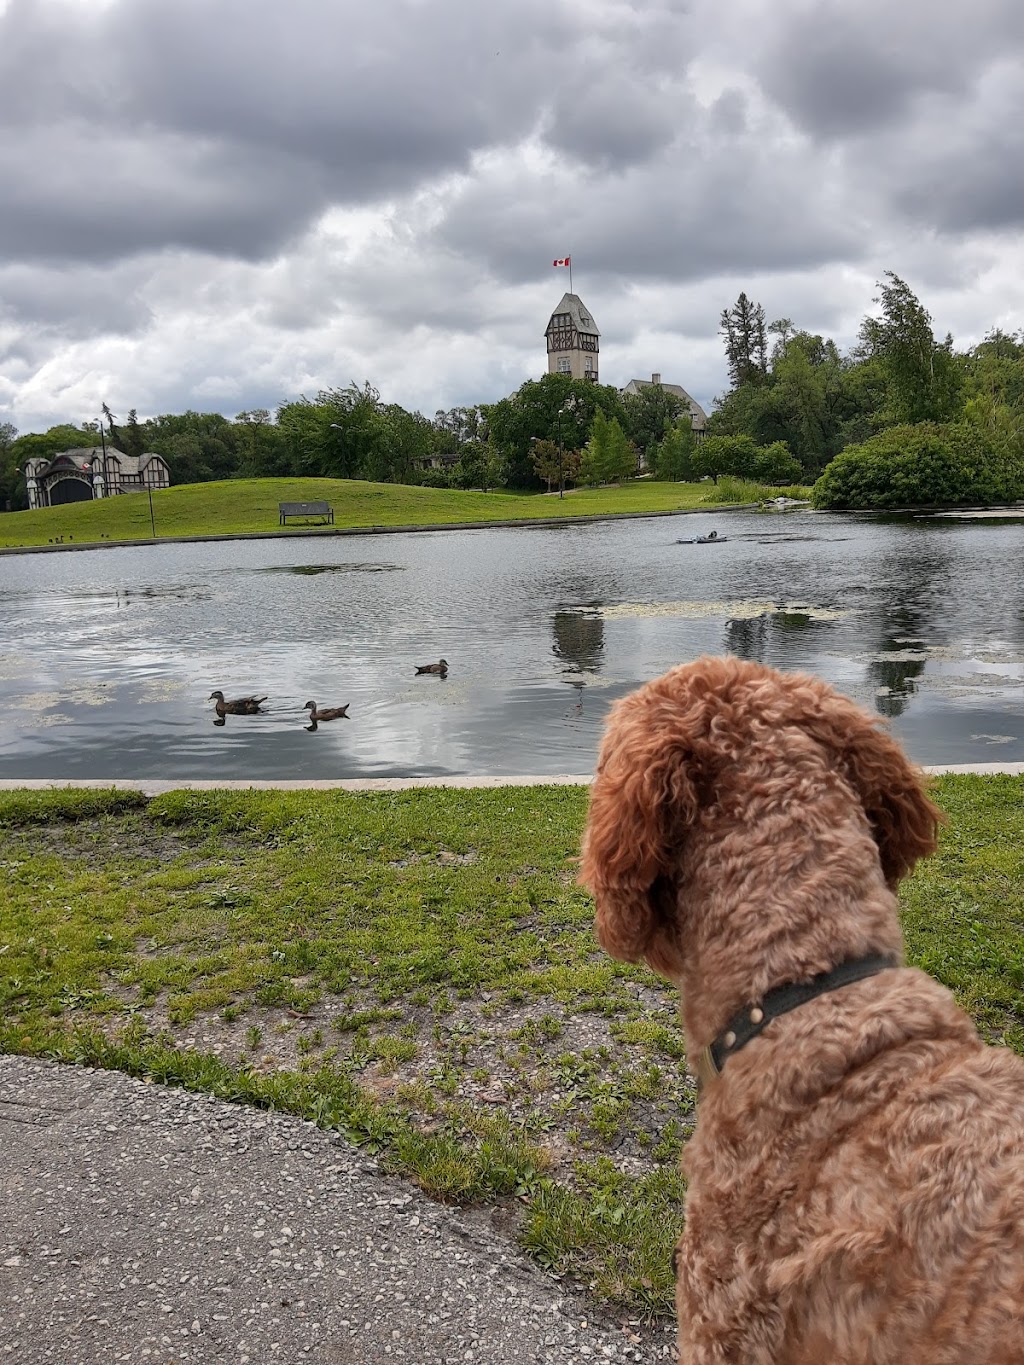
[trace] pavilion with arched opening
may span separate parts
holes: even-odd
[[[63,451],[49,458],[37,457],[26,461],[25,472],[30,509],[96,499],[127,493],[170,487],[170,470],[162,457],[154,453],[132,456],[108,445]]]

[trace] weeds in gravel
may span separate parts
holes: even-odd
[[[592,906],[573,880],[587,793],[572,788],[365,794],[176,792],[149,802],[133,793],[78,791],[0,794],[0,1048],[102,1066],[304,1116],[364,1145],[440,1199],[497,1202],[513,1213],[520,1238],[542,1265],[581,1277],[602,1300],[654,1315],[671,1307],[671,1248],[683,1221],[678,1156],[695,1118],[673,994],[644,970],[608,961],[592,939]],[[940,850],[902,890],[910,957],[953,988],[987,1034],[1024,1052],[1023,783],[1017,779],[944,778],[937,795],[952,817]]]

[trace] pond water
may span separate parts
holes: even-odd
[[[812,670],[887,717],[921,763],[1024,761],[1024,527],[1016,523],[841,516],[804,510],[782,514],[735,512],[557,527],[188,544],[0,557],[0,778],[211,779],[590,773],[608,704],[666,668],[702,653],[730,652],[783,668]],[[266,713],[216,724],[209,693],[217,687],[228,696],[267,694]],[[308,730],[303,704],[312,697],[322,707],[350,704],[350,717]],[[711,547],[675,543],[715,527],[728,541]],[[444,656],[448,677],[414,677],[414,667]]]

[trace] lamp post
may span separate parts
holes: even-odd
[[[559,495],[560,501],[564,496],[563,457],[563,447],[561,421],[562,410],[560,407],[556,413],[556,425],[558,440],[558,460],[559,482]]]
[[[101,437],[104,496],[106,497],[110,495],[108,470],[107,463],[107,455],[102,414],[99,423],[99,430]]]

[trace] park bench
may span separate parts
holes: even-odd
[[[333,508],[325,501],[316,501],[312,502],[285,502],[279,503],[279,525],[286,525],[288,517],[300,517],[306,520],[317,518],[320,524],[333,524],[334,520]]]

